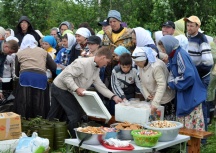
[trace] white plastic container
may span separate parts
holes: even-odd
[[[149,122],[149,118],[151,111],[149,103],[144,101],[130,101],[130,103],[126,105],[124,103],[120,103],[115,105],[115,120],[117,121],[124,122],[126,121],[131,123],[135,123],[143,125],[148,122]],[[161,106],[157,109],[162,112],[161,113],[160,120],[163,120],[164,111],[164,107],[162,106]]]
[[[140,124],[142,125],[148,122],[149,117],[151,110],[149,105],[143,102],[137,102],[133,101],[132,103],[131,101],[129,105],[125,105],[122,103],[116,104],[115,107],[115,120],[118,121],[123,122],[127,121],[127,122]]]

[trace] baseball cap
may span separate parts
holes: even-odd
[[[188,22],[186,21],[188,21],[198,24],[200,27],[201,23],[200,19],[196,16],[191,16],[188,18],[184,18],[184,21]]]
[[[100,22],[98,22],[98,26],[108,26],[109,24],[106,19],[104,21]]]
[[[168,22],[163,23],[162,28],[163,26],[172,27],[174,29],[175,29],[175,25],[174,22],[170,21],[166,21]]]
[[[101,42],[101,38],[97,36],[93,35],[94,36],[90,36],[87,41],[87,44],[99,44],[99,46]]]

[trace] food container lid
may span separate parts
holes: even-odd
[[[74,95],[81,106],[87,115],[92,117],[101,118],[105,119],[107,123],[111,118],[111,116],[109,112],[103,103],[101,99],[96,92],[92,91],[84,91],[84,96],[78,96],[76,92],[74,92]]]

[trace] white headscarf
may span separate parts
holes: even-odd
[[[75,44],[76,40],[75,36],[70,33],[66,33],[68,40],[68,47],[65,49],[70,50],[71,50],[72,46]]]
[[[14,34],[14,30],[12,29],[10,29],[10,32],[11,36],[16,36]]]
[[[6,40],[6,41],[15,40],[17,42],[19,42],[19,40],[15,37],[11,35],[12,36],[7,37]]]
[[[20,50],[23,50],[29,47],[29,48],[33,48],[37,47],[37,42],[34,37],[34,36],[30,34],[26,34],[28,35],[25,35],[22,41],[20,48]]]
[[[82,27],[78,29],[75,34],[78,34],[86,38],[89,38],[91,36],[91,32],[86,28]]]
[[[135,61],[143,61],[147,59],[148,59],[149,63],[151,63],[151,64],[155,62],[156,60],[156,54],[153,50],[152,48],[148,47],[136,47],[132,55],[132,56],[137,57],[132,60]]]
[[[136,46],[139,47],[143,47],[149,44],[155,44],[149,32],[143,28],[141,27],[136,27],[138,28],[133,28],[135,32],[136,36]]]

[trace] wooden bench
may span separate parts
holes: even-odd
[[[200,153],[200,149],[201,139],[209,137],[209,136],[213,135],[213,133],[204,131],[200,131],[192,129],[182,128],[181,128],[179,132],[179,134],[186,135],[190,136],[191,138],[188,142],[188,153]]]

